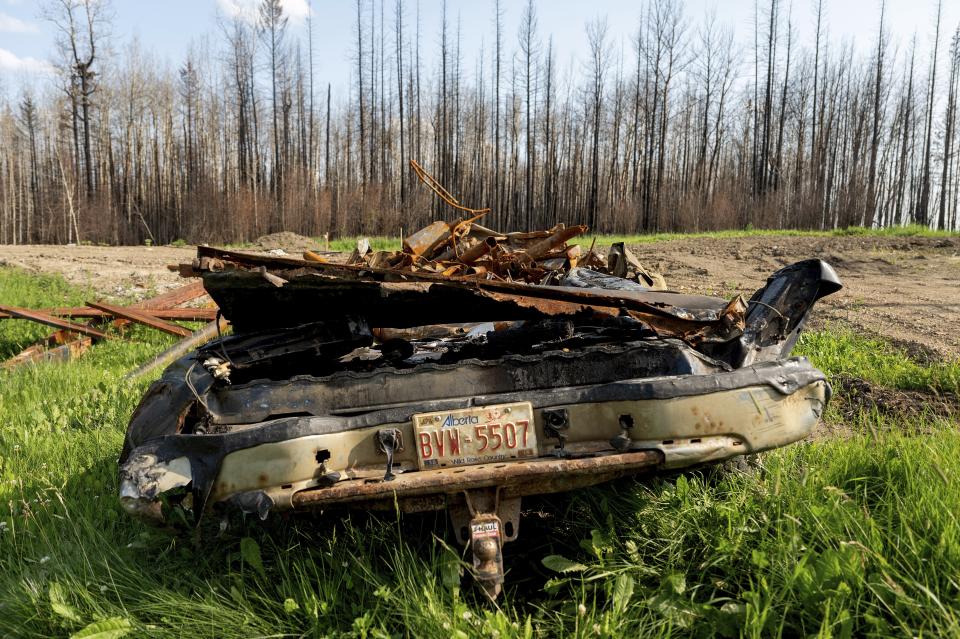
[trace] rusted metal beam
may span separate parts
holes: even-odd
[[[125,375],[125,379],[135,379],[159,367],[164,366],[184,355],[194,349],[217,337],[218,333],[222,333],[228,326],[228,322],[222,317],[217,320],[208,324],[154,357],[153,359]]]
[[[4,313],[18,319],[24,319],[54,327],[59,329],[63,329],[82,334],[99,339],[105,339],[109,336],[103,332],[86,325],[70,322],[39,311],[9,306],[0,306],[0,312]]]
[[[460,261],[465,264],[471,264],[490,252],[497,247],[498,243],[496,237],[487,237],[462,253],[460,257]]]
[[[396,496],[398,499],[439,494],[457,495],[466,490],[498,486],[510,497],[566,491],[572,487],[599,482],[657,467],[663,462],[663,454],[655,449],[577,459],[545,458],[519,462],[485,464],[397,474],[392,481],[349,480],[339,482],[330,487],[309,489],[295,493],[292,498],[293,508],[319,507],[323,505],[382,500]]]
[[[129,308],[144,310],[155,309],[163,309],[180,305],[198,298],[204,296],[206,292],[202,281],[197,281],[177,288],[155,297],[133,304]],[[111,324],[117,329],[126,325],[131,321],[127,319],[114,319]]]
[[[580,226],[564,227],[560,224],[555,233],[545,239],[535,242],[521,250],[534,260],[544,255],[550,251],[565,244],[567,240],[587,232],[587,226]]]
[[[142,309],[161,309],[175,307],[203,296],[206,294],[202,281],[195,281],[157,296],[132,305],[133,308]]]
[[[147,313],[128,307],[122,307],[109,304],[102,302],[88,302],[88,306],[104,311],[119,318],[142,324],[163,332],[182,337],[186,337],[192,334],[190,330],[181,326],[159,319]]]
[[[215,320],[217,308],[171,308],[169,309],[153,309],[141,311],[155,318],[167,320],[209,322]],[[60,307],[45,309],[35,309],[44,313],[60,317],[77,318],[94,318],[113,317],[112,313],[102,310],[83,306],[85,307]],[[7,319],[12,317],[0,311],[0,319]]]

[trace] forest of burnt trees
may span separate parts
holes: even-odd
[[[485,223],[505,230],[585,222],[598,232],[686,231],[754,227],[821,229],[915,223],[935,228],[960,229],[957,96],[960,79],[960,26],[943,25],[936,5],[930,31],[905,42],[893,37],[878,1],[874,43],[859,48],[831,39],[824,0],[800,9],[781,0],[759,0],[749,42],[743,42],[716,16],[690,16],[680,0],[647,0],[638,6],[632,38],[615,44],[602,17],[584,26],[586,58],[560,65],[553,39],[538,28],[538,2],[509,3],[521,16],[519,32],[504,29],[505,2],[490,0],[490,19],[486,50],[466,52],[461,47],[464,25],[440,2],[441,32],[422,34],[421,7],[412,0],[356,0],[350,93],[338,95],[314,79],[314,25],[291,26],[279,0],[262,0],[255,16],[221,18],[216,39],[190,50],[175,70],[168,70],[134,43],[109,54],[109,7],[104,0],[47,0],[43,16],[57,32],[56,72],[49,85],[0,86],[0,168],[0,243],[73,242],[141,243],[245,241],[280,229],[316,235],[388,234],[417,228],[438,216],[449,217],[408,168],[416,159],[467,206],[493,208]],[[809,20],[815,28],[812,42],[797,41],[796,21]]]

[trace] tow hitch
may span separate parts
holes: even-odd
[[[516,539],[519,527],[520,497],[503,499],[499,487],[491,488],[463,491],[463,501],[450,507],[450,518],[459,542],[469,547],[473,562],[473,577],[492,601],[501,593],[504,577],[502,550],[503,544]]]

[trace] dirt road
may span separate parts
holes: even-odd
[[[749,296],[776,269],[801,259],[819,257],[834,265],[846,288],[818,305],[813,319],[818,323],[841,322],[901,344],[916,356],[929,359],[960,358],[960,238],[878,238],[853,236],[825,238],[797,237],[771,237],[699,239],[686,239],[631,246],[642,260],[663,273],[672,289],[726,295],[741,292]],[[165,291],[182,283],[176,274],[167,270],[166,264],[191,261],[195,253],[193,248],[151,247],[33,246],[0,246],[0,263],[33,270],[60,273],[77,285],[91,287],[102,294],[124,297],[141,297],[152,291]],[[292,255],[300,253],[290,246]]]
[[[813,321],[818,324],[840,321],[867,333],[880,336],[904,347],[915,356],[925,359],[960,358],[960,237],[946,238],[893,237],[883,238],[850,236],[825,238],[803,237],[758,237],[735,239],[687,239],[631,246],[641,260],[664,273],[670,287],[703,293],[726,294],[741,292],[747,295],[762,285],[769,274],[781,267],[802,259],[820,257],[834,266],[845,286],[842,291],[823,300],[815,309]]]

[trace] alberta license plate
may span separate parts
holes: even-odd
[[[413,416],[420,469],[426,469],[468,465],[523,458],[535,457],[537,448],[532,405],[528,402],[419,414]]]

